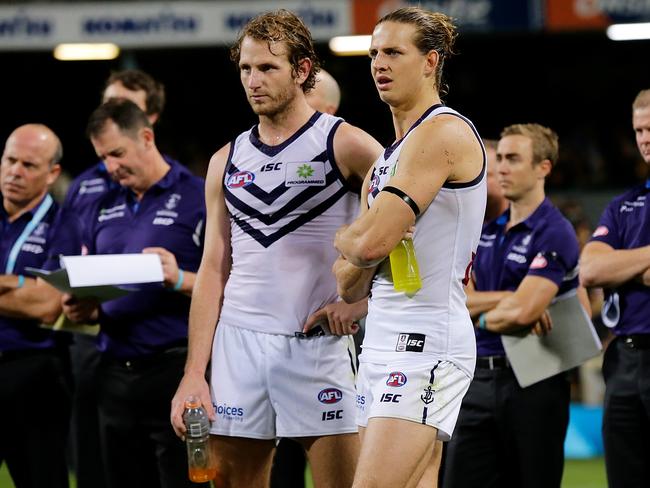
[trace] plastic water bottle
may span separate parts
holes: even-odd
[[[193,482],[206,482],[215,478],[217,474],[217,470],[211,454],[209,443],[209,436],[210,422],[206,411],[201,405],[199,398],[195,396],[189,396],[185,401],[185,409],[183,415],[183,419],[186,429],[186,440],[189,474],[189,479]]]
[[[402,239],[389,255],[392,276],[395,290],[413,296],[422,286],[419,270],[414,247],[412,239]]]

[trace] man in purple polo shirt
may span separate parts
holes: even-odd
[[[75,224],[70,226],[47,191],[59,175],[62,150],[59,138],[45,125],[29,124],[15,129],[7,140],[2,157],[0,176],[2,203],[0,210],[0,314],[0,415],[4,420],[0,444],[0,464],[5,460],[16,487],[68,487],[68,478],[65,451],[70,411],[70,400],[68,380],[67,337],[38,326],[42,323],[53,323],[61,312],[61,294],[45,282],[28,277],[27,267],[55,269],[58,265],[58,254],[79,254],[78,237],[74,235]]]
[[[114,98],[124,98],[132,101],[145,112],[152,125],[156,124],[164,108],[165,100],[165,94],[164,85],[154,79],[148,74],[139,70],[125,70],[113,73],[106,82],[102,98],[102,103]],[[108,167],[105,161],[99,161],[76,177],[69,187],[63,207],[72,209],[80,214],[82,222],[86,222],[87,213],[92,206],[102,195],[116,184],[111,176],[115,168]]]
[[[468,308],[477,325],[477,364],[473,381],[463,402],[454,437],[448,446],[443,486],[456,488],[491,487],[534,488],[560,488],[563,468],[563,445],[569,414],[569,381],[561,374],[525,388],[519,386],[505,356],[501,335],[534,327],[547,334],[549,325],[545,311],[555,296],[576,291],[577,286],[578,243],[571,225],[545,196],[544,182],[558,158],[558,137],[552,130],[537,124],[517,124],[504,129],[497,147],[496,166],[500,185],[511,207],[484,227],[474,263],[473,282],[468,287]]]
[[[97,414],[95,371],[100,358],[94,337],[78,334],[71,348],[72,367],[75,384],[73,399],[73,412],[71,423],[72,458],[78,488],[105,488],[104,478],[96,476],[98,472],[103,472]],[[146,73],[139,70],[125,70],[113,73],[106,82],[102,98],[104,103],[113,98],[124,98],[133,101],[146,115],[152,125],[158,121],[165,104],[165,87]],[[94,204],[110,189],[118,186],[111,176],[116,168],[107,166],[106,161],[99,161],[79,175],[70,185],[63,207],[77,215],[82,226],[89,224],[93,219]]]
[[[607,348],[604,357],[603,372],[606,384],[603,427],[606,467],[609,486],[613,488],[646,486],[650,477],[650,262],[650,214],[646,207],[646,200],[650,187],[650,179],[611,201],[605,210],[590,242],[585,246],[581,258],[580,280],[586,287],[605,287],[606,299],[601,318],[606,325],[612,328],[615,338]],[[638,94],[632,105],[632,119],[638,149],[646,164],[650,164],[650,88]]]
[[[188,480],[184,447],[175,436],[168,420],[169,403],[182,376],[187,348],[187,321],[191,293],[203,246],[202,232],[205,215],[203,180],[192,175],[178,163],[164,158],[156,148],[152,127],[146,116],[132,101],[114,98],[96,109],[90,117],[87,131],[95,150],[100,158],[115,167],[114,175],[121,186],[107,192],[96,205],[93,220],[88,227],[85,240],[90,254],[154,252],[162,258],[165,283],[145,286],[128,296],[100,304],[67,296],[63,311],[75,322],[100,322],[99,348],[102,352],[96,380],[104,458],[108,487],[149,486],[196,486]]]

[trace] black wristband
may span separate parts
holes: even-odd
[[[385,186],[382,190],[393,194],[401,198],[404,202],[408,204],[414,213],[416,217],[420,215],[420,210],[416,202],[411,198],[407,194],[401,190],[395,187],[391,186]]]

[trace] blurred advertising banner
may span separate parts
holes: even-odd
[[[650,21],[650,0],[546,0],[546,26],[548,30],[600,29],[614,23],[633,23]]]
[[[120,2],[98,3],[0,5],[0,50],[48,49],[60,43],[90,43],[111,42],[125,48],[173,47],[228,44],[234,41],[239,31],[249,19],[262,12],[279,8],[285,8],[298,14],[310,28],[315,39],[321,41],[329,40],[333,36],[349,34],[352,30],[350,0],[317,0],[196,2]]]
[[[543,27],[542,10],[542,0],[353,0],[354,20],[354,34],[370,34],[379,18],[393,10],[406,6],[419,6],[432,11],[442,12],[454,18],[461,31],[490,32],[510,32],[538,30]]]

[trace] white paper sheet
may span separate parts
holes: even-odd
[[[147,283],[158,283],[163,281],[162,265],[159,256],[155,254],[123,254],[120,255],[64,256],[60,259],[64,267],[55,271],[51,271],[34,268],[25,268],[30,274],[40,277],[62,292],[72,294],[80,298],[94,297],[103,302],[124,296],[130,293],[135,289],[127,289],[117,285],[131,285]]]

